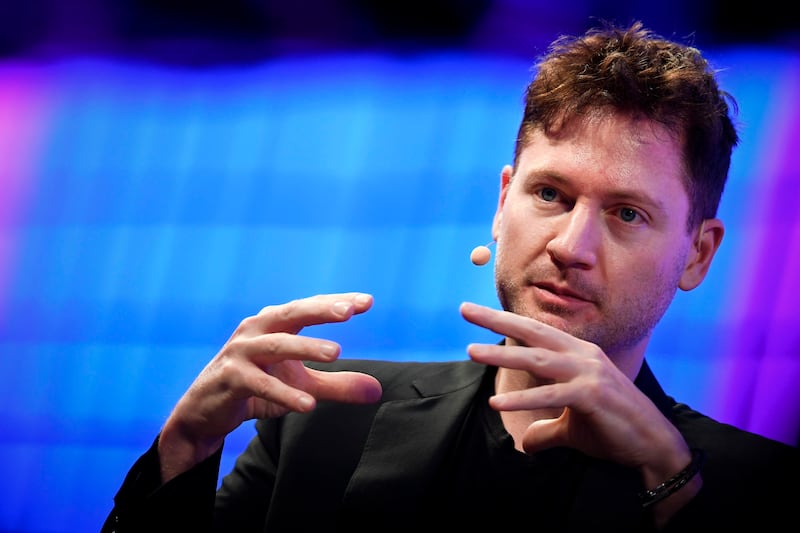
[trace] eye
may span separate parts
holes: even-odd
[[[618,215],[623,222],[630,223],[635,223],[642,220],[642,216],[635,209],[627,207],[623,207],[618,210]]]
[[[558,198],[558,192],[554,189],[550,187],[544,187],[539,191],[539,195],[545,202],[555,202]]]

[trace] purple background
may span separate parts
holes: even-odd
[[[429,360],[463,359],[467,342],[495,339],[461,320],[456,309],[463,299],[496,305],[491,268],[475,268],[467,259],[472,246],[488,242],[501,166],[511,160],[522,94],[535,55],[557,34],[581,32],[598,17],[626,21],[639,17],[664,36],[692,37],[721,71],[722,84],[739,99],[742,137],[720,211],[728,229],[721,251],[702,287],[679,296],[656,332],[647,358],[670,394],[717,419],[796,445],[800,431],[800,316],[795,304],[800,288],[800,164],[800,39],[796,20],[768,1],[731,10],[723,2],[473,1],[386,2],[348,1],[271,2],[35,0],[0,4],[0,418],[0,474],[6,484],[0,510],[0,532],[96,532],[127,469],[152,440],[175,401],[243,317],[271,303],[322,292],[361,290],[375,294],[375,309],[345,325],[320,327],[308,333],[341,341],[346,357]],[[223,470],[254,433],[247,423],[227,440]]]

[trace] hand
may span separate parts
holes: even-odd
[[[691,456],[683,437],[650,400],[596,345],[574,337],[565,332],[530,318],[465,302],[460,310],[465,319],[516,341],[505,345],[490,345],[474,344],[468,347],[469,356],[477,362],[528,373],[539,386],[497,394],[490,399],[490,405],[501,412],[562,408],[560,416],[536,420],[528,425],[522,436],[522,448],[529,453],[555,446],[568,446],[589,455],[640,469],[646,486],[654,486],[681,470],[689,461]]]
[[[162,480],[166,481],[213,454],[222,444],[226,436],[246,420],[280,416],[290,411],[307,412],[314,408],[317,400],[330,400],[353,403],[367,403],[377,401],[381,394],[381,385],[374,377],[358,372],[324,372],[306,367],[302,361],[330,362],[338,358],[341,352],[339,344],[327,340],[297,335],[305,326],[346,321],[354,315],[367,311],[374,303],[371,295],[360,293],[320,295],[264,308],[256,315],[244,319],[223,347],[202,371],[180,400],[168,418],[159,438],[159,454],[162,466]]]

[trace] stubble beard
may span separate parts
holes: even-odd
[[[623,295],[618,303],[611,302],[605,290],[591,289],[582,291],[582,294],[592,294],[591,298],[597,308],[600,318],[592,322],[579,322],[571,310],[557,305],[539,304],[523,296],[526,281],[515,281],[511,276],[504,273],[499,256],[495,266],[495,283],[500,304],[504,310],[534,319],[558,328],[575,337],[598,345],[609,357],[638,345],[650,336],[671,302],[677,289],[678,271],[675,265],[669,275],[659,277],[656,286],[646,294]],[[549,279],[546,273],[534,271],[526,273],[527,278],[536,280]],[[578,278],[570,279],[571,286],[580,291],[583,284]]]

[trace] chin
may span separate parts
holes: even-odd
[[[584,324],[576,324],[575,319],[569,319],[559,315],[555,315],[548,313],[543,313],[538,316],[533,316],[534,319],[575,336],[582,338],[581,332],[585,330]]]
[[[517,306],[511,311],[517,314],[530,318],[561,330],[569,332],[581,326],[576,324],[576,317],[556,310],[544,309],[538,306],[526,306],[521,307]]]

